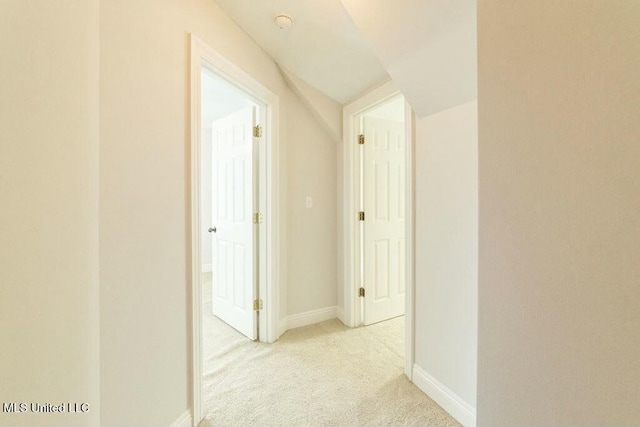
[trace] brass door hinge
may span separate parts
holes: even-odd
[[[365,143],[365,136],[364,134],[360,134],[358,137],[358,144],[362,145],[363,144]]]
[[[253,222],[254,224],[258,224],[262,223],[263,219],[263,217],[261,213],[254,213],[253,216]]]
[[[253,137],[258,138],[262,137],[262,127],[259,125],[253,127]]]
[[[361,287],[359,289],[359,297],[365,297],[365,288]]]
[[[364,221],[365,219],[365,213],[364,211],[360,211],[359,214],[359,221]]]
[[[263,309],[263,303],[262,299],[257,299],[253,301],[253,309],[254,311],[258,311]]]

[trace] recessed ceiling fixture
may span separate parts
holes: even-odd
[[[275,20],[276,24],[280,29],[285,30],[290,29],[292,25],[292,21],[293,22],[291,17],[287,15],[282,14],[277,16],[276,16]]]

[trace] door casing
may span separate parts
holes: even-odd
[[[263,302],[263,308],[259,313],[259,340],[265,342],[274,342],[278,337],[278,316],[280,304],[279,276],[277,227],[278,221],[278,160],[279,98],[255,79],[218,53],[195,35],[190,33],[190,121],[191,125],[190,148],[191,266],[191,303],[190,310],[191,322],[189,329],[191,340],[191,396],[192,426],[197,426],[203,418],[202,405],[202,350],[201,257],[201,231],[203,223],[200,217],[201,209],[200,191],[201,183],[201,75],[201,67],[205,66],[216,74],[239,88],[266,106],[266,115],[263,127],[263,140],[259,147],[259,211],[262,215],[262,222],[259,227],[258,249],[259,253],[259,294]]]
[[[341,322],[350,327],[362,326],[362,303],[358,293],[360,282],[359,254],[360,230],[358,219],[358,187],[360,165],[358,153],[359,115],[371,108],[391,99],[401,93],[391,80],[344,107],[343,116],[342,187],[342,239],[339,251],[342,255],[342,272],[343,308],[339,313]],[[414,129],[413,112],[405,99],[405,189],[406,193],[405,206],[406,217],[405,222],[405,367],[405,374],[411,381],[414,361],[414,331],[415,319],[414,296],[415,289],[414,280],[414,171],[413,163],[414,143]]]

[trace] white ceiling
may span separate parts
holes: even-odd
[[[335,100],[343,104],[347,103],[370,88],[389,79],[386,71],[354,24],[340,0],[216,0],[222,9],[281,66]],[[275,17],[280,14],[292,16],[293,24],[289,30],[281,30],[275,23]]]
[[[476,0],[341,0],[361,32],[384,65],[389,74],[418,115],[425,116],[477,99],[477,49]]]

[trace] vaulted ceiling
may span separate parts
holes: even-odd
[[[429,115],[477,99],[477,22],[476,0],[341,0],[361,33],[375,52],[389,74],[419,116]]]
[[[389,79],[383,66],[354,24],[340,0],[260,0],[216,0],[220,7],[282,67],[335,100],[343,104],[349,102],[368,89]],[[288,30],[281,30],[275,23],[275,17],[280,14],[290,15],[293,20],[293,26]]]
[[[428,115],[477,99],[477,53],[476,0],[235,0],[216,0],[223,10],[261,46],[290,75],[300,79],[342,104],[353,100],[370,88],[391,78],[419,116]],[[275,23],[275,16],[285,14],[293,17],[293,26],[288,30],[281,30]]]

